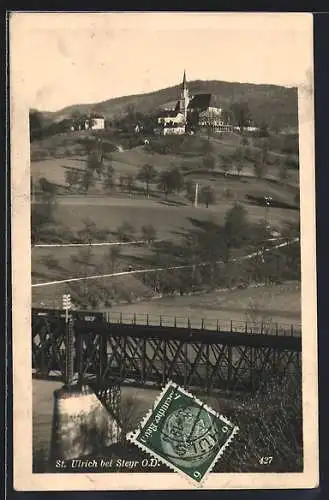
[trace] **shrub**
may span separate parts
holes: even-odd
[[[33,150],[35,151],[31,151],[31,161],[34,162],[41,161],[47,158],[47,152],[43,150]]]
[[[135,236],[136,229],[135,228],[132,224],[126,221],[122,223],[122,225],[118,227],[116,233],[117,231],[118,240],[123,242],[132,241],[134,240]]]
[[[235,198],[235,192],[230,188],[225,188],[224,193],[224,197],[229,200],[231,200]]]
[[[266,472],[299,472],[303,470],[302,414],[302,405],[301,376],[297,370],[284,376],[269,374],[253,395],[242,395],[227,408],[223,409],[221,401],[214,397],[209,398],[207,402],[215,411],[224,411],[228,418],[238,426],[240,430],[235,442],[235,446],[228,451],[221,464],[220,471],[241,472],[258,472],[266,470]],[[273,461],[269,464],[262,464],[259,458],[263,456],[273,456]]]
[[[200,203],[202,203],[208,208],[210,204],[215,204],[216,200],[216,197],[214,189],[210,186],[205,186],[200,189],[199,195],[199,199]]]
[[[156,238],[156,230],[152,224],[142,225],[142,238],[149,244],[155,240]]]

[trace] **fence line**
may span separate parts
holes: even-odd
[[[92,280],[104,278],[108,278],[127,275],[141,274],[146,273],[157,272],[161,272],[171,270],[188,269],[190,268],[206,266],[210,264],[210,262],[204,262],[197,264],[187,264],[176,266],[171,266],[155,268],[144,269],[140,269],[128,271],[124,271],[116,273],[112,273],[100,275],[95,275],[82,277],[70,278],[61,280],[57,280],[49,282],[37,283],[30,285],[34,287],[50,286],[51,285],[68,283],[86,280]],[[288,246],[295,242],[299,241],[299,238],[295,238],[289,242],[285,242],[264,250],[258,250],[248,255],[231,259],[229,262],[237,262],[250,259],[261,254],[280,248]],[[218,261],[214,264],[224,264],[224,261]]]
[[[288,324],[276,322],[270,320],[229,320],[216,317],[195,318],[190,316],[142,313],[117,312],[109,311],[103,312],[73,311],[71,314],[72,318],[79,318],[89,323],[99,320],[104,321],[110,325],[156,326],[192,329],[225,332],[270,335],[299,336],[301,332],[301,323]],[[54,309],[32,309],[33,316],[44,317],[48,316],[49,312],[59,314],[60,317],[64,318],[66,313],[62,310]]]
[[[122,242],[118,241],[110,242],[96,242],[94,243],[90,242],[80,243],[76,242],[70,243],[56,243],[34,244],[31,246],[34,248],[48,248],[71,247],[83,247],[88,246],[86,247],[103,246],[114,246],[119,245],[117,246],[132,245],[148,245],[150,242],[143,240],[137,240],[133,241],[126,241]],[[274,238],[269,238],[263,242],[269,242],[276,241],[284,239],[284,237],[278,237]],[[157,239],[150,241],[153,243],[160,243],[166,241],[170,241],[165,239]]]
[[[86,243],[74,243],[52,244],[38,244],[32,245],[34,249],[35,248],[45,248],[68,247],[83,247],[88,246],[86,247],[103,246],[114,246],[119,245],[117,246],[130,245],[136,245],[143,244],[147,246],[148,242],[144,240],[135,240],[137,241],[119,242],[108,242]],[[156,243],[164,241],[166,241],[165,240],[158,240],[152,240],[152,243]]]

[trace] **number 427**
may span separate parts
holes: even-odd
[[[271,456],[264,456],[266,457],[262,457],[259,459],[259,463],[263,465],[268,465],[272,463],[273,457]]]

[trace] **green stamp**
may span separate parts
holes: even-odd
[[[137,431],[127,434],[127,439],[168,466],[175,471],[185,475],[196,484],[201,486],[207,473],[210,472],[239,429],[223,416],[218,414],[195,397],[173,382],[169,382],[155,402],[154,406],[145,417]]]

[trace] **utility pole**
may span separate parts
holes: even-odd
[[[194,206],[197,207],[198,205],[198,187],[199,187],[198,183],[196,183],[195,188],[195,195]]]
[[[65,312],[65,326],[66,348],[66,359],[65,382],[66,386],[70,387],[73,377],[73,332],[72,315],[69,316],[69,311],[71,308],[71,298],[70,294],[64,294],[62,297],[62,302],[63,308]]]
[[[272,197],[268,195],[265,195],[264,199],[265,205],[265,215],[266,227],[268,227],[269,223],[269,209],[271,205],[272,199]]]

